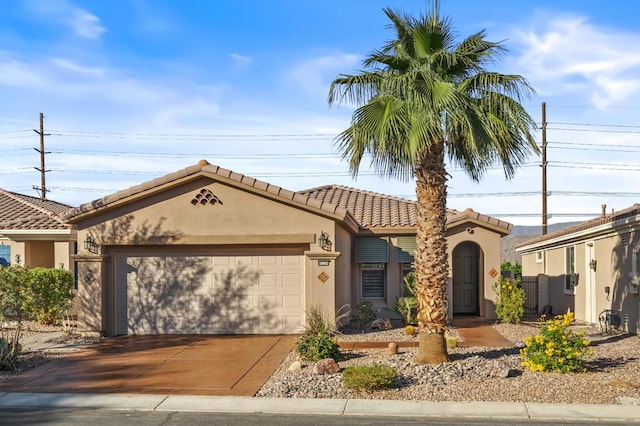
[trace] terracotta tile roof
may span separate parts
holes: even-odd
[[[417,222],[416,205],[415,201],[374,192],[366,191],[339,185],[328,185],[305,190],[298,193],[311,196],[323,201],[336,204],[350,212],[363,229],[386,227],[403,227],[414,228]],[[462,212],[448,208],[447,213],[447,224],[452,225],[458,222],[470,219],[490,224],[505,229],[507,234],[511,229],[512,225],[486,215],[481,214],[469,209]]]
[[[416,223],[416,213],[415,202],[405,199],[339,185],[327,185],[297,192],[300,194],[324,202],[334,204],[349,211],[362,228],[385,227],[414,227]]]
[[[197,175],[203,172],[210,173],[256,190],[267,192],[285,200],[294,202],[325,211],[325,212],[343,217],[349,215],[348,211],[335,204],[306,195],[294,192],[272,184],[210,164],[206,160],[202,160],[197,164],[183,169],[115,193],[102,198],[79,206],[68,211],[64,216],[65,220],[70,221],[86,213],[108,208],[118,202],[164,185]]]
[[[0,189],[0,229],[27,230],[36,230],[69,229],[62,219],[62,215],[72,208],[64,204],[49,200],[43,200],[39,198],[7,191]]]
[[[417,223],[415,201],[338,185],[329,185],[295,192],[210,164],[204,159],[197,164],[164,176],[115,193],[98,200],[84,204],[68,211],[63,218],[72,222],[80,216],[113,206],[119,202],[147,191],[203,173],[209,173],[245,186],[254,190],[263,191],[285,200],[300,204],[355,221],[360,228],[414,228]],[[452,224],[466,218],[490,224],[503,229],[505,234],[509,233],[511,225],[488,216],[477,213],[470,209],[463,211],[447,210],[447,223]]]
[[[569,227],[526,241],[516,246],[516,248],[519,248],[535,244],[565,236],[569,236],[572,234],[598,227],[599,226],[640,215],[640,204],[634,204],[633,206],[593,219],[585,221]]]

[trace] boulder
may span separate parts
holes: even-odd
[[[507,378],[510,372],[510,368],[505,361],[497,359],[492,359],[487,362],[485,366],[485,374],[487,377],[498,378]]]
[[[389,330],[393,328],[391,321],[389,318],[381,318],[375,320],[371,322],[370,326],[371,330]]]
[[[319,360],[314,366],[313,370],[314,374],[318,374],[322,375],[327,374],[335,374],[340,372],[340,368],[337,362],[331,358],[324,358],[326,359]]]

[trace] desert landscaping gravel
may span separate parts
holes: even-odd
[[[346,360],[339,362],[341,369],[353,365],[380,363],[397,368],[398,376],[393,389],[365,393],[348,390],[343,386],[341,374],[321,375],[313,374],[313,363],[302,362],[303,368],[298,371],[288,371],[289,366],[297,360],[294,352],[289,355],[257,393],[258,397],[305,398],[352,398],[445,401],[503,401],[557,403],[597,403],[614,404],[620,402],[617,397],[640,399],[640,336],[620,333],[610,334],[601,333],[597,328],[584,328],[587,337],[591,340],[594,354],[586,359],[587,373],[533,373],[522,368],[519,353],[524,337],[537,334],[539,330],[535,324],[496,324],[492,327],[515,344],[513,348],[499,348],[459,347],[449,350],[451,362],[432,366],[413,363],[417,349],[402,347],[397,355],[389,356],[386,349],[375,349],[343,351]],[[340,341],[404,341],[416,339],[404,335],[401,328],[362,334],[348,334],[338,337]],[[496,365],[508,370],[507,378],[494,375]]]
[[[338,364],[342,369],[352,365],[381,363],[397,368],[398,375],[393,389],[361,394],[347,389],[342,385],[342,374],[319,375],[313,373],[313,363],[303,362],[300,371],[288,371],[289,366],[297,360],[295,352],[290,353],[259,391],[256,397],[305,398],[350,398],[446,401],[500,401],[562,403],[597,403],[614,404],[620,402],[619,397],[627,397],[634,401],[640,400],[640,336],[621,333],[601,333],[597,327],[583,327],[595,353],[586,359],[587,373],[533,373],[522,368],[519,353],[524,337],[537,334],[539,329],[535,323],[497,324],[491,326],[514,344],[514,348],[488,348],[459,346],[449,350],[451,362],[432,366],[413,363],[417,349],[400,348],[398,355],[388,356],[386,349],[343,351],[346,359]],[[406,336],[401,327],[389,330],[370,332],[348,332],[338,337],[340,341],[349,342],[365,341],[390,342],[417,341],[417,337]],[[0,371],[0,381],[67,354],[63,351],[31,351],[20,357],[17,372]],[[84,339],[71,333],[59,339],[60,343],[69,342],[84,344],[94,343],[101,339]],[[60,327],[49,328],[30,325],[23,336],[28,337],[44,331],[60,331]],[[508,371],[507,377],[494,374],[499,369]]]

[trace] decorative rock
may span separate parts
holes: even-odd
[[[486,362],[485,368],[486,376],[488,377],[507,378],[509,375],[510,369],[506,362],[498,359],[493,359]]]
[[[389,343],[387,349],[387,355],[389,356],[393,356],[398,354],[398,345],[399,344],[391,342],[393,343]]]
[[[319,360],[314,366],[313,370],[314,374],[324,375],[325,374],[335,374],[340,372],[340,368],[337,362],[331,358],[324,358],[326,359]]]
[[[370,325],[371,330],[389,330],[393,328],[391,321],[389,318],[382,318],[374,320]]]
[[[286,369],[291,372],[296,372],[302,370],[302,363],[299,361],[295,361]]]

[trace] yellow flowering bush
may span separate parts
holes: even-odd
[[[524,290],[520,285],[520,280],[500,277],[499,281],[494,284],[494,290],[497,294],[496,307],[496,315],[498,319],[504,322],[511,323],[509,322],[520,323],[524,314],[524,308],[525,294]]]
[[[529,336],[524,339],[525,347],[520,350],[520,354],[523,366],[534,372],[544,372],[553,371],[561,373],[579,371],[585,371],[583,358],[594,353],[589,347],[590,342],[584,337],[584,333],[568,330],[569,325],[575,320],[572,311],[545,321],[544,316],[541,320],[541,330],[539,334],[534,336]]]

